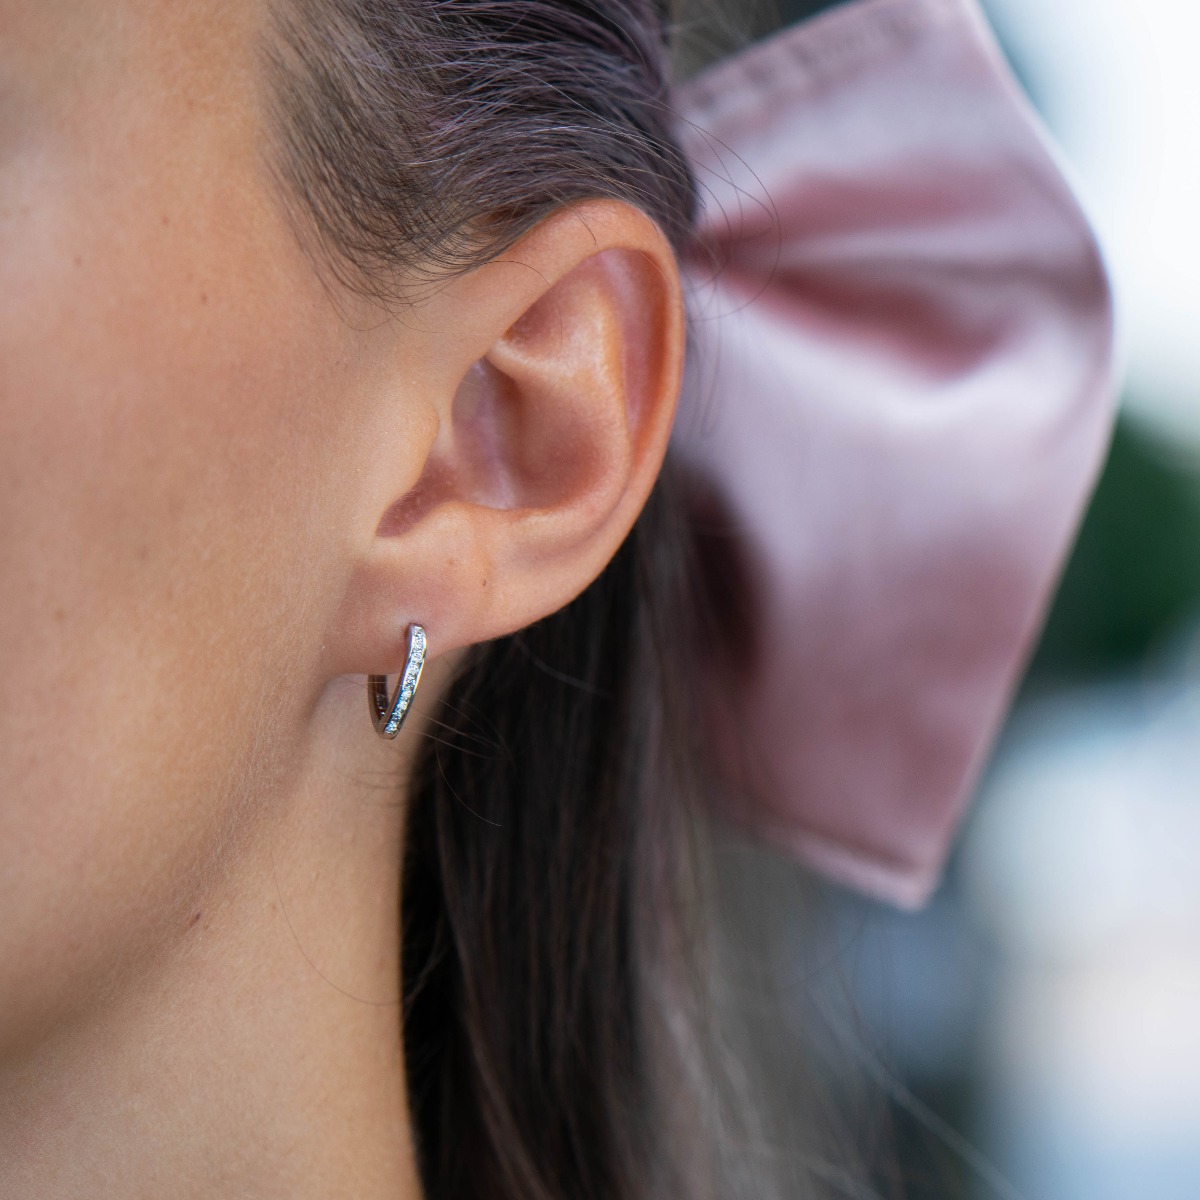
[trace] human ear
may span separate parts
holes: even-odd
[[[420,411],[416,419],[394,421],[372,448],[375,528],[353,565],[346,597],[328,645],[337,672],[382,673],[400,669],[409,621],[425,626],[432,656],[514,632],[567,604],[602,571],[628,533],[650,492],[665,454],[679,389],[685,327],[678,270],[670,245],[653,221],[628,204],[608,200],[583,203],[553,213],[499,258],[448,284],[405,317],[406,356],[395,370],[395,402]]]

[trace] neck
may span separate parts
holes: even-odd
[[[193,893],[167,937],[112,985],[0,1068],[0,1195],[56,1200],[98,1196],[195,1198],[234,1195],[244,1200],[419,1199],[405,1089],[400,1005],[399,900],[403,805],[387,782],[400,776],[398,760],[369,744],[366,763],[343,754],[313,753],[314,767],[298,769],[295,785],[262,806],[249,836]],[[341,729],[340,698],[326,715],[323,741],[365,750],[357,734]]]

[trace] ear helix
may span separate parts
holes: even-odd
[[[406,718],[422,673],[426,652],[427,640],[424,628],[414,623],[408,627],[408,651],[407,660],[393,696],[389,699],[386,675],[369,675],[367,686],[374,728],[381,737],[392,739],[397,736]]]

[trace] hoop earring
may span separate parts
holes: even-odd
[[[381,737],[395,739],[405,720],[421,676],[426,653],[427,639],[423,628],[415,623],[408,626],[408,650],[407,661],[396,687],[395,694],[389,699],[386,675],[369,675],[367,686],[374,728]]]

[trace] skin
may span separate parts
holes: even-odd
[[[407,775],[427,715],[463,646],[517,629],[562,606],[598,574],[630,528],[661,466],[679,383],[683,327],[676,264],[658,228],[630,207],[600,201],[554,215],[500,260],[444,285],[411,309],[388,313],[335,288],[303,250],[269,174],[260,52],[267,12],[255,0],[0,0],[0,1195],[40,1197],[417,1197],[400,1047],[398,903]],[[410,620],[425,625],[432,649],[415,716],[395,744],[378,740],[369,721],[362,675],[400,670]]]

